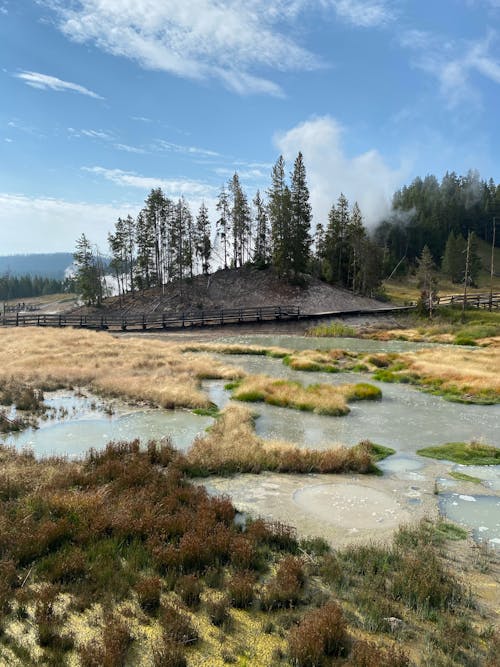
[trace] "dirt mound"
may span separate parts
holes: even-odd
[[[280,279],[272,269],[259,270],[252,267],[221,270],[209,276],[197,276],[192,279],[158,288],[150,289],[120,298],[114,297],[106,299],[103,305],[104,310],[132,314],[174,312],[178,313],[192,311],[276,305],[299,306],[303,314],[308,314],[335,311],[346,311],[381,307],[381,302],[368,298],[354,295],[347,290],[335,287],[310,277],[305,286],[292,285]],[[79,309],[88,312],[92,309]]]

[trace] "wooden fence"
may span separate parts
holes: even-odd
[[[74,328],[129,330],[167,329],[239,323],[300,319],[300,307],[286,305],[257,307],[225,309],[182,313],[156,313],[139,315],[129,314],[101,314],[83,315],[65,314],[53,315],[17,313],[11,316],[4,314],[0,323],[5,326],[76,327]]]
[[[473,308],[480,308],[489,309],[491,303],[491,308],[497,309],[500,308],[500,293],[483,293],[479,294],[468,294],[465,301],[466,307]],[[462,306],[464,303],[464,294],[454,294],[452,295],[447,295],[439,296],[437,301],[439,305],[457,305]]]

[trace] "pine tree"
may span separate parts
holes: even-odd
[[[419,307],[424,311],[429,313],[429,317],[432,317],[434,305],[437,299],[438,281],[437,283],[436,269],[434,261],[428,246],[425,245],[419,258],[417,258],[417,273],[416,271],[417,284],[421,291],[419,302]]]
[[[237,172],[235,173],[229,183],[228,186],[231,197],[230,215],[233,239],[233,262],[235,267],[242,266],[244,262],[246,251],[249,245],[248,240],[250,235],[251,219],[247,198],[241,186]]]
[[[363,220],[361,212],[357,202],[355,202],[352,209],[346,235],[346,239],[348,251],[348,278],[347,283],[354,293],[361,291],[361,264],[363,253],[364,242],[366,238],[366,231],[363,224]]]
[[[97,254],[93,249],[90,242],[83,233],[77,241],[75,253],[73,255],[76,268],[76,285],[79,293],[84,301],[88,305],[100,305],[101,303],[103,294],[102,281],[103,276],[101,263]]]
[[[273,168],[272,173],[272,183],[268,193],[268,213],[271,227],[272,261],[274,267],[280,277],[286,273],[287,265],[287,241],[289,234],[289,217],[290,213],[289,206],[289,194],[285,179],[285,165],[283,156],[280,156]]]
[[[230,222],[230,211],[229,198],[228,194],[223,186],[219,195],[216,207],[220,216],[216,223],[217,227],[217,237],[219,238],[223,248],[224,268],[228,269],[228,252],[229,244]]]
[[[306,177],[306,173],[302,153],[299,152],[295,161],[291,179],[290,198],[290,214],[289,235],[287,240],[290,250],[286,253],[289,257],[289,265],[288,269],[295,278],[305,271],[309,262],[311,240],[310,233],[311,220],[312,216]]]
[[[196,221],[196,254],[200,261],[203,275],[208,275],[210,267],[211,248],[210,227],[210,222],[208,214],[208,210],[204,202],[202,201]]]
[[[137,258],[135,268],[135,282],[139,289],[143,290],[150,287],[154,284],[154,254],[155,242],[152,228],[148,219],[143,210],[138,213],[136,224],[136,234]]]
[[[253,260],[257,266],[261,267],[266,266],[270,259],[270,249],[269,226],[267,212],[259,191],[258,189],[253,202],[255,213],[255,246]]]

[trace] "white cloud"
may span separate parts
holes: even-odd
[[[395,171],[384,162],[383,158],[375,149],[353,157],[346,155],[342,144],[342,128],[334,118],[326,116],[304,122],[275,138],[276,145],[285,158],[290,169],[298,152],[302,151],[306,168],[315,223],[327,224],[329,210],[342,191],[352,204],[358,202],[368,226],[375,225],[390,209],[390,204],[393,192],[401,183],[405,176],[403,168]]]
[[[155,144],[155,148],[157,149],[179,153],[207,157],[220,157],[219,153],[214,151],[201,148],[193,146],[189,146],[181,145],[163,140],[158,140]]]
[[[137,154],[144,154],[148,152],[144,149],[139,147],[132,146],[127,144],[119,143],[115,143],[113,147],[119,150],[130,153]]]
[[[83,202],[73,202],[45,197],[30,197],[20,194],[0,193],[0,247],[4,252],[13,253],[72,251],[79,236],[84,233],[104,250],[107,243],[107,232],[111,231],[117,218],[131,213],[136,214],[141,204],[107,205]]]
[[[268,78],[256,75],[253,70],[263,68],[285,71],[290,70],[309,70],[320,65],[316,57],[279,29],[282,23],[289,20],[302,8],[311,4],[309,0],[288,3],[283,0],[273,3],[262,0],[193,0],[186,2],[175,0],[134,0],[81,0],[70,4],[62,0],[46,0],[47,4],[58,11],[60,29],[74,41],[93,43],[106,52],[135,60],[144,68],[169,72],[176,75],[193,79],[219,78],[227,87],[240,93],[265,93],[279,95],[280,87]],[[313,5],[322,4],[317,0]]]
[[[31,87],[43,90],[50,90],[60,92],[64,92],[69,91],[74,92],[94,98],[102,100],[104,98],[92,91],[78,84],[62,80],[56,77],[31,71],[22,71],[22,72],[14,74],[15,77],[20,79]]]
[[[493,44],[497,38],[496,33],[490,32],[484,39],[474,42],[445,40],[438,36],[427,32],[412,30],[402,34],[400,39],[402,46],[409,48],[417,53],[415,62],[416,66],[434,76],[438,81],[441,94],[450,108],[455,108],[462,104],[481,104],[481,96],[479,90],[475,87],[472,79],[474,75],[480,75],[495,83],[500,84],[500,57],[491,53]]]
[[[84,171],[98,175],[120,186],[126,187],[139,188],[145,191],[154,188],[161,187],[167,196],[176,198],[182,196],[198,198],[209,197],[214,194],[214,188],[206,183],[192,180],[172,179],[166,179],[139,175],[133,172],[129,172],[118,169],[108,169],[97,166],[92,167],[83,167]]]
[[[394,13],[387,0],[330,0],[339,16],[354,25],[360,27],[374,27],[384,25],[388,23],[394,19]]]
[[[78,138],[84,136],[89,138],[100,139],[106,141],[112,140],[113,138],[112,134],[103,130],[85,129],[77,129],[70,127],[67,129],[71,136]]]

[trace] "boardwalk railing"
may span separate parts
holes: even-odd
[[[491,307],[496,309],[500,308],[500,293],[482,293],[480,294],[468,294],[465,301],[466,307],[485,308],[489,308],[491,302]],[[458,305],[462,306],[464,303],[464,294],[455,294],[453,295],[445,295],[438,297],[438,305]]]
[[[140,330],[178,328],[251,322],[300,319],[300,308],[296,306],[287,306],[279,305],[258,307],[225,309],[180,313],[156,313],[139,315],[135,314],[104,314],[80,315],[68,314],[50,315],[38,314],[34,315],[19,313],[11,315],[4,314],[0,323],[5,326],[73,327],[93,329]]]

